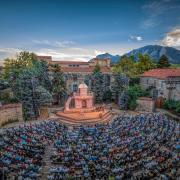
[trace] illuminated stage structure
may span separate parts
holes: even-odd
[[[87,124],[91,124],[107,122],[112,119],[112,115],[110,111],[105,108],[105,106],[98,106],[98,107],[94,105],[94,100],[93,102],[94,97],[93,93],[89,91],[87,85],[84,83],[83,83],[79,85],[78,90],[79,91],[75,92],[70,96],[68,98],[65,104],[64,111],[58,111],[57,114],[60,118],[60,120],[62,123],[74,125]]]

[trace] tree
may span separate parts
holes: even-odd
[[[34,60],[32,64],[32,68],[31,69],[35,77],[36,76],[38,78],[40,85],[47,89],[49,91],[53,90],[52,89],[52,83],[49,77],[49,72],[48,74],[49,68],[49,64],[48,66],[47,62],[43,61]]]
[[[138,62],[137,62],[136,66],[136,70],[138,75],[143,73],[148,70],[156,68],[156,65],[155,64],[149,56],[150,55],[144,54],[146,55],[139,54]]]
[[[166,68],[170,66],[170,64],[168,58],[164,55],[162,55],[159,60],[157,64],[157,67],[160,68]]]
[[[17,98],[23,104],[23,108],[24,118],[27,120],[31,118],[37,118],[39,115],[39,110],[40,106],[49,104],[52,100],[52,97],[50,93],[45,88],[41,86],[37,77],[35,77],[33,73],[30,69],[27,69],[23,71],[22,72],[19,76],[16,82],[14,91]]]
[[[41,105],[44,105],[48,103],[46,102],[51,102],[52,98],[50,93],[51,87],[51,82],[49,78],[48,70],[48,66],[46,62],[37,60],[37,56],[33,53],[30,53],[25,51],[20,53],[19,54],[16,59],[6,59],[5,62],[4,78],[7,80],[10,86],[13,90],[15,99],[19,99],[17,100],[22,103],[23,107],[24,115],[25,119],[28,119],[38,117],[39,113],[39,109]]]
[[[118,64],[115,65],[112,69],[113,73],[118,74],[123,74],[128,77],[132,77],[136,75],[136,71],[134,58],[132,57],[123,56],[122,58],[121,56],[121,59]]]
[[[127,89],[129,83],[129,79],[125,76],[123,76],[119,74],[113,74],[113,80],[111,88],[112,92],[112,100],[116,102],[117,102],[122,93]]]
[[[66,93],[66,86],[65,82],[63,78],[63,72],[61,71],[61,67],[57,64],[53,65],[51,65],[53,75],[52,73],[52,92],[55,96],[57,99],[58,104],[60,103],[60,99],[61,100],[65,97]]]
[[[100,73],[100,69],[99,65],[96,65],[93,71],[91,78],[91,85],[92,83],[91,90],[94,92],[95,98],[96,103],[101,103],[103,101],[104,87],[105,89],[104,85],[103,76],[101,72]]]
[[[138,97],[145,96],[149,96],[149,92],[142,90],[140,86],[139,85],[135,85],[133,86],[129,86],[128,90],[127,91],[128,98],[127,107],[128,109],[133,110],[135,109],[137,105],[136,101]]]
[[[0,90],[5,90],[3,89],[9,88],[9,83],[3,79],[0,79]]]
[[[13,82],[24,69],[31,68],[33,66],[33,62],[36,58],[36,55],[34,53],[30,53],[25,51],[24,52],[20,52],[16,59],[8,59],[10,58],[5,59],[4,68],[4,78],[10,80],[8,81]]]
[[[96,64],[95,68],[94,66],[93,74],[100,72],[100,65],[98,64]]]

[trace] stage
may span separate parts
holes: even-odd
[[[58,117],[59,115],[59,121],[66,124],[78,125],[85,124],[91,124],[102,123],[106,123],[110,121],[113,117],[112,113],[108,110],[104,109],[106,110],[95,111],[89,112],[72,112],[66,113],[62,111],[58,111],[56,114]]]
[[[63,110],[61,111],[56,112],[56,115],[59,116],[59,121],[66,124],[76,125],[87,124],[91,124],[102,123],[107,122],[112,119],[112,113],[107,109],[106,109],[104,105],[95,106],[94,101],[94,94],[90,91],[88,89],[87,85],[84,83],[83,83],[78,86],[78,90],[77,92],[73,92],[71,96],[69,96],[66,102]]]

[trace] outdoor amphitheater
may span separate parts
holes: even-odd
[[[110,120],[112,121],[90,124],[85,124],[72,126],[57,120],[46,120],[32,123],[28,123],[13,127],[3,129],[0,134],[1,141],[0,142],[1,152],[0,156],[1,168],[0,174],[2,179],[34,180],[38,179],[43,180],[80,179],[107,179],[111,180],[126,179],[178,179],[180,174],[179,167],[179,151],[180,147],[178,139],[179,137],[179,126],[178,122],[174,121],[159,113],[150,113],[135,115],[134,116],[126,113],[122,113]]]

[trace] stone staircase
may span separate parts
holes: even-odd
[[[41,178],[40,176],[39,180],[47,180],[48,172],[49,172],[49,168],[52,166],[50,158],[51,155],[53,150],[53,143],[50,143],[52,144],[46,146],[45,152],[42,164],[41,171],[40,170]]]
[[[61,117],[57,120],[60,122],[67,125],[71,125],[75,126],[74,125],[76,126],[85,124],[88,125],[92,125],[98,123],[104,123],[109,122],[112,118],[113,120],[114,115],[112,115],[109,111],[105,113],[102,117],[103,118],[96,118],[86,119],[88,118],[84,119],[79,119],[79,120],[63,116],[58,116]]]

